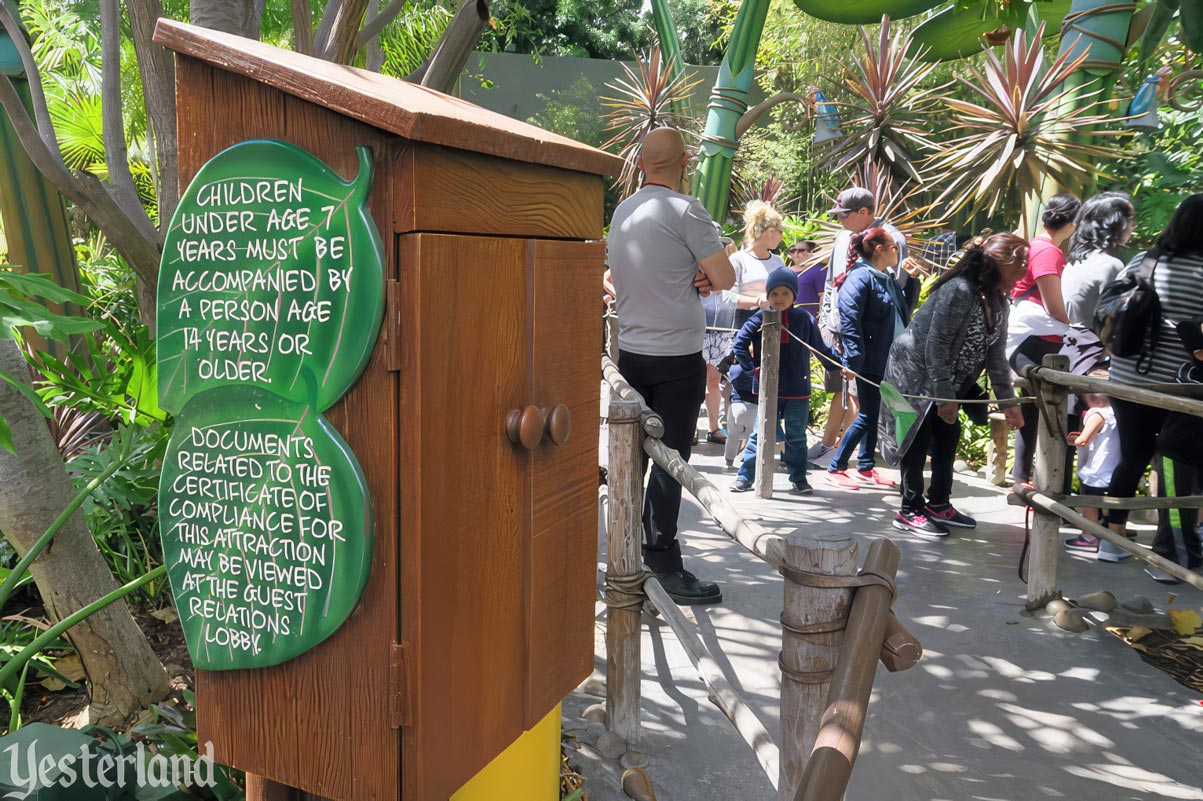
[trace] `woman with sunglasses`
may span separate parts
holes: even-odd
[[[791,268],[797,275],[797,304],[817,319],[826,279],[826,263],[813,258],[817,246],[815,242],[810,240],[803,240],[790,246],[788,253]]]

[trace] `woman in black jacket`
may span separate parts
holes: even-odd
[[[956,267],[939,277],[927,301],[919,309],[909,327],[892,343],[884,380],[905,395],[952,399],[971,397],[984,367],[988,373],[996,397],[1003,402],[1015,397],[1005,351],[1009,292],[1026,270],[1027,242],[1012,233],[999,233],[968,248]],[[883,457],[901,467],[901,507],[893,523],[895,528],[931,538],[948,536],[948,526],[972,528],[977,522],[956,510],[950,502],[956,448],[960,434],[957,401],[942,402],[909,397],[893,409],[888,401],[882,407],[879,436]],[[895,410],[901,415],[915,414],[914,422],[904,437],[897,437]],[[1003,411],[1012,429],[1021,427],[1024,421],[1018,406],[1006,406]],[[933,460],[929,497],[924,497],[923,471],[929,452]]]

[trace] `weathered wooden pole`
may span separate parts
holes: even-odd
[[[328,801],[328,799],[277,783],[251,774],[246,774],[246,801]]]
[[[891,540],[877,539],[869,546],[861,576],[878,576],[883,582],[858,588],[853,599],[843,640],[832,676],[824,713],[813,752],[793,801],[839,801],[843,796],[859,747],[876,669],[889,619],[893,595],[886,583],[892,584],[900,559],[900,550]]]
[[[776,456],[777,398],[780,358],[780,311],[765,309],[762,313],[760,352],[761,363],[759,381],[759,413],[757,419],[756,496],[763,499],[772,499]]]
[[[1068,392],[1065,388],[1040,379],[1037,373],[1029,369],[1028,374],[1040,407],[1034,466],[1033,484],[1036,491],[1046,495],[1060,493],[1063,487],[1067,451],[1066,430]],[[1056,587],[1056,564],[1059,552],[1059,536],[1060,518],[1044,509],[1036,508],[1030,538],[1027,605],[1029,611],[1042,608],[1059,594]],[[1044,356],[1041,366],[1064,372],[1069,369],[1069,358],[1058,354]]]
[[[608,726],[629,744],[638,743],[640,733],[641,600],[632,596],[630,584],[643,574],[641,553],[643,485],[641,405],[638,400],[624,400],[612,396],[608,412],[608,477],[607,584],[617,584],[619,591],[609,588],[611,604],[607,611],[606,640],[607,659],[606,680],[606,703]]]
[[[988,477],[992,484],[999,486],[1004,486],[1007,480],[1006,476],[1008,459],[1008,445],[1010,433],[1002,412],[992,412],[989,416],[990,443],[987,448]]]
[[[607,309],[605,317],[605,352],[612,360],[617,361],[618,357],[618,321],[616,307],[613,301],[607,302]]]
[[[836,662],[853,594],[852,587],[828,588],[798,584],[791,580],[787,569],[784,584],[784,603],[782,616],[781,683],[781,753],[778,795],[779,801],[793,801],[815,743],[830,684],[831,672]],[[784,563],[787,568],[827,576],[853,576],[857,566],[857,545],[849,535],[837,533],[805,534],[803,529],[797,529],[785,538]]]

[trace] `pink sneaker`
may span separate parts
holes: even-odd
[[[849,490],[859,490],[860,486],[858,482],[850,476],[845,469],[840,471],[828,471],[826,475],[827,482],[832,485],[839,488]]]
[[[860,481],[865,483],[888,488],[896,487],[894,481],[880,474],[878,470],[875,468],[868,471],[857,470],[856,473]]]

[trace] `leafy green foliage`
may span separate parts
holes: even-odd
[[[497,0],[492,7],[492,13],[497,22],[495,29],[485,30],[481,49],[532,54],[538,56],[569,56],[608,59],[629,58],[631,51],[647,47],[651,38],[642,18],[642,0]]]
[[[566,89],[552,91],[536,96],[546,102],[545,108],[526,120],[546,130],[564,135],[598,148],[608,139],[603,118],[604,111],[598,95],[598,89],[586,75],[581,75]]]
[[[403,78],[421,67],[452,19],[453,12],[439,4],[421,4],[410,1],[406,4],[391,23],[379,34],[378,41],[384,56],[384,62],[381,70],[383,74]]]
[[[149,572],[162,563],[162,551],[158,530],[157,497],[160,464],[166,448],[169,431],[160,424],[126,430],[120,435],[132,439],[134,444],[127,455],[123,449],[103,443],[82,449],[68,464],[73,483],[79,490],[110,468],[116,459],[124,462],[111,476],[94,490],[82,507],[85,518],[101,553],[119,583],[123,585]],[[168,594],[168,583],[165,577],[139,588],[134,597],[152,606],[162,605]]]
[[[169,757],[182,756],[194,761],[199,758],[196,712],[196,697],[192,691],[183,691],[179,696],[174,696],[165,703],[154,705],[150,711],[150,721],[134,727],[130,733],[152,745],[156,753]],[[244,792],[241,786],[244,782],[243,772],[216,764],[216,784],[213,788],[197,787],[184,788],[193,796],[211,801],[241,801]]]
[[[1100,187],[1108,190],[1126,192],[1132,196],[1137,216],[1132,246],[1147,248],[1166,225],[1179,203],[1191,194],[1203,191],[1203,150],[1198,146],[1203,134],[1203,114],[1177,111],[1166,107],[1159,111],[1163,126],[1159,131],[1139,134],[1134,139],[1135,157],[1116,178]]]

